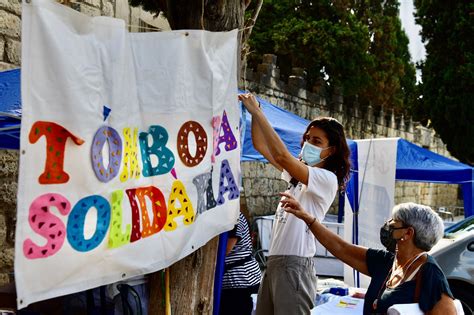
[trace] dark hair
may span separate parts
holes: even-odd
[[[328,157],[325,161],[324,168],[334,173],[337,177],[340,191],[343,191],[349,178],[350,168],[350,163],[349,159],[350,155],[350,151],[346,141],[344,130],[342,124],[336,119],[329,117],[320,117],[310,122],[305,131],[301,143],[301,147],[308,138],[308,133],[311,127],[316,127],[322,129],[328,137],[329,145],[335,148],[335,152]]]

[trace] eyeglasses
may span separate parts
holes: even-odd
[[[390,225],[390,221],[391,221],[393,220],[389,220],[385,222],[384,226],[385,226],[387,230],[392,230],[390,231],[396,230],[409,228],[411,226],[403,224],[401,227],[395,227],[392,225]]]

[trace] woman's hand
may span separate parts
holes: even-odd
[[[245,93],[247,94],[239,94],[238,97],[241,102],[242,100],[242,102],[246,108],[252,115],[259,111],[260,107],[260,105],[256,98],[253,94],[249,93]]]
[[[283,192],[279,193],[279,195],[285,198],[280,201],[284,210],[287,212],[291,213],[300,219],[301,219],[307,224],[314,222],[314,217],[313,217],[303,209],[298,201],[290,194]]]

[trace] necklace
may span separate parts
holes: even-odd
[[[378,300],[380,299],[382,293],[385,289],[387,287],[392,288],[391,285],[390,276],[397,271],[398,267],[395,268],[395,259],[392,266],[392,267],[389,271],[380,288],[378,292],[377,296],[372,305],[373,310],[377,309]],[[405,264],[400,267],[402,273],[404,269],[407,265],[409,266],[405,269],[407,270],[411,267],[414,262],[419,259],[422,255],[427,254],[424,252],[422,252],[408,260]],[[402,281],[405,279],[405,275],[404,275],[400,281]],[[401,284],[402,282],[398,283]]]
[[[395,260],[394,260],[392,268],[392,277],[391,277],[387,280],[386,287],[392,288],[394,287],[393,282],[397,276],[400,277],[403,273],[403,276],[402,276],[399,284],[403,283],[404,279],[406,278],[406,274],[404,274],[404,271],[409,269],[421,256],[425,254],[425,252],[422,252],[408,260],[405,264],[401,266],[395,267]]]

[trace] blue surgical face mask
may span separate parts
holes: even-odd
[[[322,159],[320,156],[321,152],[329,148],[321,148],[317,146],[311,144],[307,142],[306,141],[303,145],[301,152],[301,157],[304,162],[306,162],[309,166],[313,166],[316,165],[326,159],[326,158]]]

